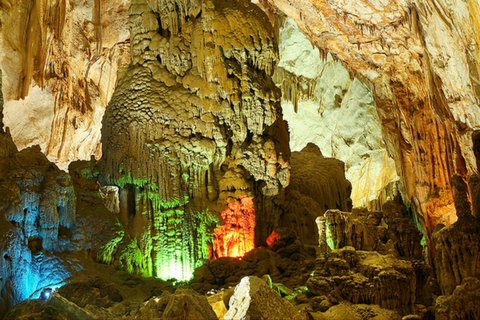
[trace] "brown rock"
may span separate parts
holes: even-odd
[[[451,295],[447,296],[439,296],[436,301],[436,310],[435,319],[480,319],[480,281],[478,278],[466,277],[461,284],[457,286]]]
[[[427,216],[419,222],[432,231],[437,223],[452,224],[456,219],[453,204],[453,193],[450,187],[451,172],[458,172],[465,176],[477,171],[470,136],[471,129],[477,127],[480,120],[480,113],[477,101],[480,94],[478,79],[480,57],[476,48],[473,53],[464,49],[480,39],[480,24],[478,20],[479,4],[469,0],[462,10],[453,3],[442,3],[436,12],[431,11],[434,1],[426,0],[425,5],[415,4],[407,9],[406,3],[392,2],[386,5],[374,0],[363,0],[355,5],[341,1],[264,0],[264,7],[270,12],[280,11],[293,18],[311,41],[324,55],[328,53],[368,80],[373,90],[387,150],[395,161],[397,170],[404,187],[403,198],[414,203],[420,218]],[[448,25],[455,25],[458,31],[451,33],[438,30],[448,30]],[[453,67],[451,57],[460,65],[465,67],[461,70]],[[446,45],[451,50],[447,58],[443,49]],[[442,12],[451,12],[446,19]],[[464,84],[459,84],[458,79],[464,79]],[[375,21],[371,20],[373,15],[379,17]]]
[[[330,301],[346,300],[355,304],[362,303],[378,304],[381,308],[393,309],[405,314],[413,311],[413,306],[415,302],[415,275],[414,270],[410,263],[396,258],[390,255],[381,255],[377,252],[357,251],[352,247],[345,247],[341,249],[333,250],[327,258],[317,261],[317,268],[313,276],[308,280],[307,285],[310,292],[319,296],[327,296]]]
[[[436,276],[441,289],[442,294],[449,295],[454,291],[456,287],[462,283],[462,280],[468,277],[480,277],[480,221],[471,215],[460,218],[457,222],[450,226],[443,228],[432,236],[436,247],[435,256],[435,266]]]
[[[190,289],[178,288],[174,294],[167,292],[162,293],[161,297],[153,297],[143,305],[141,307],[137,314],[137,317],[143,319],[218,319],[216,314],[209,303],[206,297],[203,296]]]
[[[243,278],[240,283],[236,286],[235,291],[230,300],[229,309],[225,316],[226,319],[293,319],[299,316],[297,311],[290,302],[280,297],[280,295],[271,288],[260,278],[251,276]]]

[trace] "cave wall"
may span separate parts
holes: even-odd
[[[275,82],[282,90],[282,107],[284,118],[289,123],[290,143],[292,151],[299,151],[310,142],[317,144],[323,155],[341,160],[345,163],[346,178],[352,183],[351,197],[354,207],[365,207],[375,210],[381,210],[382,203],[392,199],[399,178],[396,173],[394,160],[389,157],[383,139],[380,120],[378,116],[374,99],[370,88],[362,83],[362,79],[356,76],[329,54],[323,55],[299,29],[295,21],[285,17],[279,31],[279,50],[280,60],[274,75]]]
[[[387,4],[379,0],[363,0],[354,4],[339,0],[331,1],[304,1],[263,0],[259,3],[265,10],[272,24],[276,23],[274,14],[281,12],[295,20],[302,31],[320,51],[322,57],[332,56],[334,63],[341,62],[373,95],[380,121],[385,145],[390,156],[395,159],[396,169],[403,183],[402,191],[405,199],[413,203],[423,224],[432,230],[437,223],[451,224],[456,219],[450,182],[452,172],[458,172],[466,178],[477,170],[472,154],[470,133],[479,123],[478,99],[479,93],[479,59],[480,25],[478,21],[479,0],[434,1],[405,0],[393,1]],[[129,63],[128,1],[55,1],[2,1],[1,11],[3,90],[5,97],[5,125],[11,127],[12,136],[19,148],[39,143],[45,153],[64,168],[69,161],[95,154],[98,159],[101,155],[100,138],[100,119],[116,85],[118,67]],[[382,155],[382,162],[387,163],[388,159]]]
[[[0,41],[2,49],[0,66],[3,71],[4,84],[3,93],[5,101],[4,114],[4,125],[10,127],[12,136],[19,149],[38,144],[46,155],[65,170],[71,160],[88,159],[93,154],[99,159],[101,155],[100,133],[101,121],[106,106],[116,86],[118,68],[129,63],[129,43],[128,14],[129,0],[92,0],[84,1],[48,0],[8,1],[2,1],[1,12],[1,34]]]
[[[297,1],[269,0],[262,2],[264,8],[270,12],[281,11],[295,20],[301,29],[317,47],[329,53],[371,83],[382,127],[383,136],[389,153],[395,160],[397,171],[403,183],[403,194],[405,199],[413,203],[424,225],[431,230],[438,223],[449,224],[456,220],[450,178],[455,171],[466,177],[477,170],[472,152],[471,130],[478,127],[480,121],[478,72],[479,68],[478,33],[478,1],[394,1],[387,3],[375,0],[365,0],[352,3],[340,0],[330,1]]]

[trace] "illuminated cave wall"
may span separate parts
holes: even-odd
[[[285,17],[279,31],[279,48],[280,60],[274,75],[275,82],[282,90],[282,107],[285,120],[289,123],[290,145],[292,151],[300,151],[309,143],[315,143],[325,157],[338,159],[345,163],[346,178],[352,183],[351,197],[354,207],[367,207],[373,210],[381,210],[382,203],[393,198],[393,186],[399,179],[396,173],[394,160],[389,157],[383,140],[380,120],[377,113],[375,101],[370,88],[362,83],[361,78],[355,76],[339,61],[333,59],[331,55],[319,51],[299,29],[295,21]]]
[[[354,2],[335,0],[320,3],[313,0],[261,0],[272,23],[275,19],[274,12],[282,12],[297,22],[300,29],[315,46],[344,64],[373,94],[386,147],[402,180],[404,198],[416,207],[421,222],[432,231],[437,223],[449,224],[456,220],[450,181],[451,172],[460,172],[465,178],[478,170],[472,156],[471,130],[479,128],[480,118],[478,110],[480,61],[479,0],[455,1],[400,1],[361,0]],[[1,9],[1,67],[4,72],[7,123],[19,148],[37,143],[41,145],[44,152],[64,168],[70,160],[88,158],[93,153],[98,158],[101,153],[99,141],[102,113],[116,86],[118,69],[130,62],[128,19],[129,0],[81,1],[37,0],[20,1],[6,0]],[[359,172],[364,182],[373,173],[380,172],[389,161],[382,152],[371,153],[368,159],[356,159],[369,165]],[[297,83],[297,107],[301,105],[304,78]],[[388,178],[387,174],[379,179],[369,179],[369,188],[379,186]],[[294,113],[285,111],[288,116],[302,115],[302,111]],[[319,112],[314,112],[304,116],[315,118]],[[309,66],[303,70],[316,70]]]
[[[189,279],[195,266],[208,257],[208,245],[212,243],[213,231],[222,211],[229,206],[229,199],[253,198],[256,215],[255,241],[263,242],[277,223],[281,211],[274,200],[281,196],[289,180],[288,159],[288,136],[279,111],[279,92],[271,78],[278,57],[276,49],[274,32],[263,12],[248,1],[183,1],[140,0],[131,2],[130,13],[132,64],[121,73],[119,83],[105,114],[102,132],[103,154],[102,163],[105,168],[103,182],[120,187],[120,220],[129,234],[135,238],[152,274],[164,278]]]
[[[69,162],[81,159],[89,159],[93,153],[98,160],[101,156],[100,132],[102,116],[115,88],[119,68],[130,63],[129,43],[128,10],[131,0],[94,0],[76,1],[54,0],[5,0],[0,8],[1,32],[0,42],[1,50],[0,66],[3,71],[4,84],[3,91],[5,101],[4,124],[10,128],[13,139],[19,149],[38,144],[49,159],[66,171]]]
[[[456,219],[451,182],[451,175],[456,172],[466,178],[478,170],[472,152],[471,131],[480,127],[480,111],[478,107],[480,96],[479,74],[480,70],[480,52],[479,47],[480,31],[478,15],[480,5],[477,0],[457,1],[396,1],[362,0],[351,2],[336,0],[319,2],[315,0],[267,0],[262,2],[269,12],[281,11],[296,21],[302,31],[316,47],[330,53],[354,72],[370,82],[382,128],[382,133],[389,155],[393,158],[403,186],[402,193],[404,200],[412,204],[425,231],[432,232],[438,223],[452,224]]]
[[[7,309],[26,299],[33,297],[38,297],[40,290],[47,286],[54,287],[62,284],[65,279],[71,276],[71,270],[62,258],[50,252],[56,251],[57,253],[72,249],[71,243],[66,231],[71,229],[76,218],[76,198],[74,193],[70,176],[48,161],[38,148],[29,148],[18,152],[9,132],[0,127],[0,318],[4,315]],[[0,95],[0,126],[3,120],[2,110],[3,106],[3,100]],[[2,82],[0,73],[0,91]],[[69,266],[76,265],[72,261]]]

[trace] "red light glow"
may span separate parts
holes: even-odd
[[[214,230],[214,243],[213,258],[228,257],[242,257],[248,252],[254,248],[254,239],[255,217],[254,212],[253,197],[248,197],[244,196],[237,199],[230,198],[227,204],[227,208],[220,214],[226,224],[220,226]]]

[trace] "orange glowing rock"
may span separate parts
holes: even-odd
[[[241,257],[254,248],[254,239],[255,217],[254,212],[253,197],[248,197],[244,196],[237,199],[230,198],[227,204],[227,208],[220,214],[226,224],[220,226],[214,230],[214,246],[212,254],[212,258],[227,257]]]
[[[273,231],[267,239],[266,242],[269,247],[272,248],[274,244],[280,240],[279,236],[277,232],[278,231]]]

